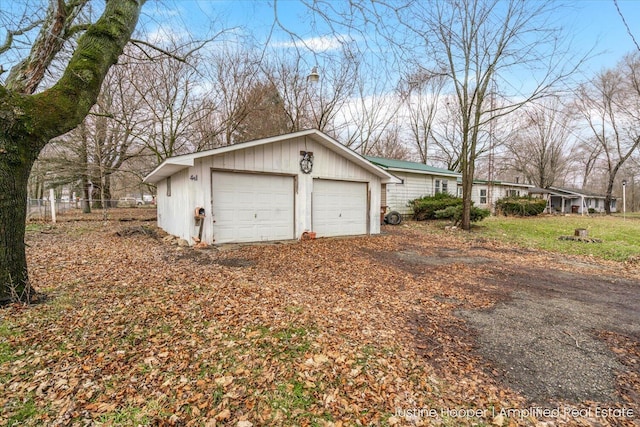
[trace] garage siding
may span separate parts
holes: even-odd
[[[215,232],[214,218],[210,214],[213,210],[213,189],[215,182],[212,172],[252,173],[286,175],[294,177],[293,238],[299,238],[304,231],[313,231],[312,216],[312,200],[313,183],[315,179],[359,182],[368,187],[371,199],[368,206],[365,206],[365,218],[368,214],[369,230],[363,231],[375,234],[380,233],[379,216],[381,178],[311,138],[297,137],[264,145],[246,148],[196,159],[194,166],[189,168],[185,176],[189,185],[199,188],[200,192],[196,198],[188,203],[203,205],[207,211],[203,233],[203,241],[221,243]],[[313,169],[311,174],[303,174],[300,170],[300,151],[313,151]],[[190,175],[198,176],[198,181],[188,181]],[[183,205],[178,208],[192,211],[193,207]]]
[[[197,236],[197,229],[195,228],[194,211],[196,206],[204,206],[199,201],[197,195],[199,189],[194,181],[189,180],[189,174],[187,169],[174,174],[171,178],[171,195],[167,196],[167,180],[165,179],[158,183],[157,200],[157,206],[158,226],[169,233],[180,237],[192,243],[192,236]]]

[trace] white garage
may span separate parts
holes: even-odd
[[[397,178],[335,140],[316,130],[308,130],[165,159],[143,182],[157,185],[157,209],[158,225],[169,233],[194,243],[199,234],[205,243],[214,244],[299,239],[304,232],[314,231],[317,237],[376,234],[380,232],[381,188],[383,184],[401,182]],[[204,209],[204,216],[198,219],[194,212]]]
[[[366,234],[367,226],[367,184],[362,182],[340,181],[320,179],[314,179],[313,183],[312,206],[312,219],[313,229],[319,237],[354,235]]]

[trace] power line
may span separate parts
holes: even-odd
[[[620,16],[624,25],[625,25],[627,31],[629,35],[633,41],[637,49],[640,51],[640,45],[639,45],[630,29],[630,28],[626,20],[619,7],[618,2],[617,0],[613,0],[614,3],[618,13]]]

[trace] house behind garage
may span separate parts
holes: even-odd
[[[319,237],[376,234],[380,232],[381,187],[386,184],[400,182],[397,178],[318,130],[308,130],[257,140],[167,159],[145,178],[144,182],[157,185],[157,225],[171,234],[192,242],[200,234],[203,242],[209,243],[252,242],[297,239],[305,232],[313,231]],[[199,210],[204,218],[196,218]]]
[[[431,196],[438,193],[447,193],[457,196],[457,180],[461,175],[460,173],[415,162],[369,156],[365,156],[368,160],[377,165],[399,178],[400,182],[387,184],[384,189],[383,204],[403,215],[409,215],[413,213],[408,205],[408,201],[424,196]]]
[[[425,196],[432,196],[439,193],[448,193],[454,196],[462,197],[461,173],[431,166],[422,163],[377,157],[367,156],[368,160],[401,179],[400,182],[387,184],[383,190],[383,205],[404,215],[410,215],[414,213],[408,203],[411,200]],[[525,196],[529,194],[528,189],[534,186],[529,184],[513,183],[502,181],[489,181],[476,179],[473,184],[471,198],[475,206],[492,210],[496,200],[509,196]]]

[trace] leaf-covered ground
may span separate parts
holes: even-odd
[[[498,244],[454,233],[434,232],[421,226],[388,227],[385,235],[211,249],[179,248],[155,236],[154,222],[100,220],[68,221],[54,225],[31,225],[27,237],[31,279],[46,300],[29,307],[14,305],[0,310],[0,423],[7,425],[143,425],[246,426],[451,425],[635,425],[638,408],[640,347],[620,334],[602,336],[626,367],[619,376],[620,402],[606,407],[636,410],[634,417],[597,417],[592,410],[598,402],[560,403],[563,414],[524,413],[532,403],[503,384],[490,363],[478,354],[473,330],[457,314],[457,310],[488,308],[505,297],[502,291],[480,279],[488,262],[548,266],[553,257],[541,252],[527,251],[521,254]],[[387,259],[389,252],[434,254],[442,246],[459,248],[460,261],[417,268]],[[626,269],[624,275],[638,278],[637,271]],[[600,267],[613,271],[618,266],[610,263]],[[566,263],[557,268],[578,268]]]

